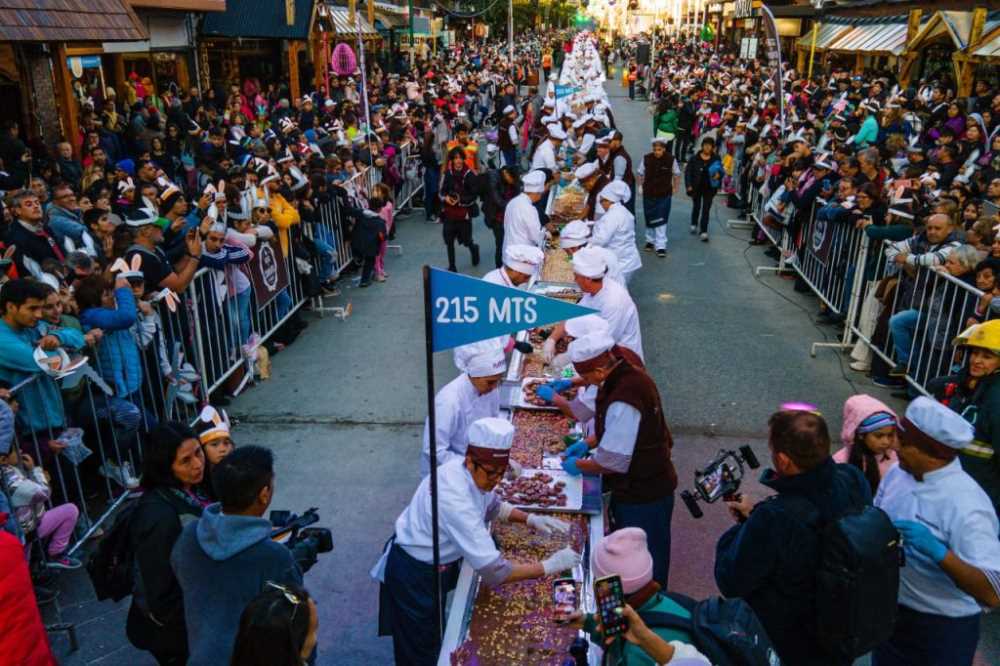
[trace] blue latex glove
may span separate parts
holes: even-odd
[[[940,563],[945,557],[948,551],[947,545],[936,538],[926,526],[918,522],[906,520],[893,521],[893,524],[903,537],[904,547],[908,550],[912,550],[928,557],[936,563]]]
[[[556,394],[556,392],[548,383],[537,388],[535,393],[537,397],[541,398],[547,402],[552,402]]]
[[[572,380],[564,379],[559,379],[547,383],[546,386],[551,388],[556,392],[561,392],[572,388],[573,384]]]
[[[579,459],[571,456],[566,458],[562,462],[562,469],[572,476],[580,476],[582,473],[577,466],[576,462]]]
[[[584,441],[580,440],[570,446],[566,449],[565,454],[568,457],[580,458],[585,456],[590,451],[588,444]]]

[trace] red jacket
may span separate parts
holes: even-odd
[[[20,666],[57,666],[57,662],[52,655],[37,605],[23,548],[19,540],[9,533],[0,529],[0,628],[0,653],[3,657],[3,663]]]

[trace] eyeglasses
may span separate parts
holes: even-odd
[[[293,607],[293,611],[289,622],[293,621],[298,607],[303,601],[301,598],[285,586],[268,580],[265,584],[265,588],[269,587],[280,591],[284,597]]]
[[[497,479],[502,478],[506,471],[506,467],[488,467],[478,463],[474,463],[476,467],[483,471],[488,479]]]

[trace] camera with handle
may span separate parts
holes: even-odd
[[[291,550],[296,561],[304,574],[317,562],[317,555],[333,551],[332,533],[328,528],[310,527],[319,521],[318,509],[313,507],[299,515],[283,510],[272,510],[269,518],[274,528],[270,539],[284,544]]]
[[[693,517],[701,518],[703,513],[697,502],[714,503],[720,499],[735,500],[740,496],[738,492],[746,468],[755,469],[760,468],[760,463],[750,446],[742,446],[738,451],[728,450],[720,450],[714,459],[703,468],[696,471],[693,492],[687,489],[681,493],[681,498]]]

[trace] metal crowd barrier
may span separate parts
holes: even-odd
[[[929,396],[928,386],[933,379],[952,373],[963,362],[952,346],[953,339],[965,329],[983,292],[941,270],[919,266],[912,278],[912,288],[903,299],[898,288],[894,291],[890,302],[878,291],[892,278],[900,278],[902,273],[896,265],[886,260],[885,251],[889,243],[873,243],[865,232],[851,224],[819,219],[817,215],[821,202],[814,206],[803,227],[800,246],[794,251],[786,228],[777,229],[763,223],[768,194],[751,184],[749,218],[782,253],[777,267],[758,267],[755,271],[793,269],[830,311],[845,318],[844,333],[837,342],[815,342],[810,349],[812,357],[820,347],[851,351],[852,358],[870,365],[872,355],[877,356],[891,368],[901,364],[906,372],[901,376],[912,389]],[[901,332],[909,331],[910,341],[904,353],[905,363],[899,363],[899,347],[891,334],[890,317],[907,312],[898,320]],[[736,226],[743,221],[732,221],[729,226]],[[987,309],[987,319],[993,312]]]
[[[51,497],[46,502],[48,507],[67,502],[75,504],[81,513],[67,554],[74,555],[129,495],[123,470],[130,466],[133,476],[139,477],[142,459],[142,435],[163,420],[193,421],[210,394],[220,389],[238,369],[253,373],[253,350],[247,343],[261,344],[271,336],[310,299],[299,265],[291,249],[294,241],[289,230],[289,255],[284,257],[289,279],[287,290],[260,309],[251,287],[248,299],[229,294],[227,281],[218,281],[215,269],[200,269],[172,309],[165,300],[157,301],[149,313],[141,313],[131,335],[138,352],[138,376],[128,383],[138,386],[130,396],[115,396],[111,372],[105,372],[98,353],[91,354],[86,377],[72,388],[46,374],[38,373],[16,387],[11,396],[22,404],[42,405],[42,394],[62,396],[63,414],[47,414],[44,428],[26,427],[27,417],[23,412],[14,438],[19,450],[28,454],[51,475]],[[303,223],[302,234],[312,240],[322,240],[333,249],[327,267],[334,278],[353,262],[349,229],[335,200],[321,206],[313,223]],[[402,178],[395,194],[398,210],[409,204],[424,184],[419,161],[411,154],[412,144],[405,144],[394,158]],[[362,168],[346,186],[365,198],[382,179],[381,168]],[[319,312],[334,312],[345,318],[350,309],[324,306],[322,296],[315,296],[312,309]],[[63,437],[73,440],[70,453],[56,453],[48,444]],[[314,257],[307,269],[319,272],[324,257]],[[7,494],[6,484],[0,484],[0,492]],[[244,334],[248,320],[251,336]],[[100,344],[119,344],[106,339]]]

